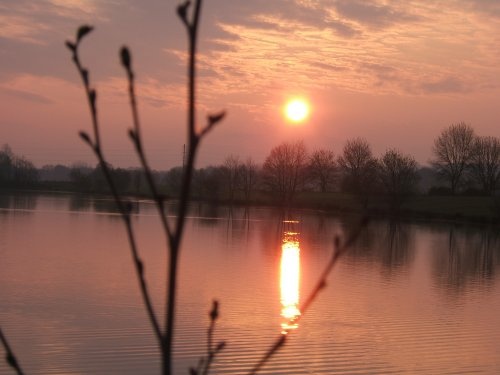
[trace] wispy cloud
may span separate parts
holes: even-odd
[[[39,76],[27,74],[22,74],[13,77],[6,81],[0,84],[0,91],[9,96],[14,96],[24,100],[41,104],[50,104],[58,101],[63,102],[65,97],[67,99],[76,97],[80,98],[80,91],[77,85],[66,81],[62,79],[46,76]]]
[[[464,83],[459,78],[455,77],[445,77],[440,79],[429,82],[422,82],[421,87],[424,93],[428,94],[441,93],[459,93],[464,92],[469,90]]]
[[[201,58],[203,70],[214,72],[209,75],[210,86],[224,95],[246,92],[250,95],[271,97],[282,90],[299,91],[339,88],[355,92],[374,93],[394,93],[404,95],[459,95],[491,87],[491,82],[498,82],[497,68],[500,64],[500,55],[493,42],[498,39],[499,26],[495,21],[484,19],[480,24],[477,14],[467,12],[451,3],[431,3],[419,1],[378,1],[370,2],[354,0],[323,1],[319,0],[280,1],[282,7],[264,7],[260,12],[248,14],[246,18],[240,16],[237,23],[230,17],[219,21],[220,35],[211,42],[218,47],[205,53]],[[344,33],[333,27],[327,27],[333,23],[348,27]]]
[[[419,21],[421,18],[410,11],[411,7],[394,4],[389,5],[385,3],[374,1],[369,2],[361,0],[336,0],[334,7],[339,16],[358,23],[365,26],[381,28],[399,24]]]
[[[47,44],[47,32],[56,30],[61,23],[71,19],[75,22],[80,22],[84,19],[91,17],[96,20],[105,20],[104,14],[97,4],[95,0],[42,0],[38,1],[20,0],[9,2],[9,4],[0,4],[0,22],[2,25],[1,38],[16,40],[20,42],[38,44]]]
[[[20,15],[10,15],[0,14],[0,24],[2,24],[2,32],[1,30],[0,38],[11,39],[19,41],[19,42],[37,44],[44,44],[44,40],[38,36],[42,33],[50,29],[50,26],[44,23],[35,20],[29,17]]]

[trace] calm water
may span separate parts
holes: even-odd
[[[326,288],[292,331],[287,344],[261,372],[267,374],[429,374],[500,373],[500,238],[497,229],[487,230],[465,225],[441,224],[399,224],[382,221],[370,224],[357,243],[339,263],[330,276]],[[0,323],[27,372],[31,374],[153,374],[159,371],[158,352],[141,301],[122,222],[113,211],[110,201],[61,196],[0,196]],[[214,367],[216,374],[244,374],[280,334],[288,317],[298,314],[297,307],[311,289],[332,252],[332,236],[345,234],[352,228],[355,218],[337,218],[309,212],[298,212],[287,218],[299,223],[284,223],[281,213],[269,209],[233,210],[194,206],[190,213],[182,255],[175,353],[176,373],[182,374],[204,354],[209,308],[214,297],[221,302],[221,312],[216,329],[216,340],[227,340],[227,345]],[[133,220],[146,266],[146,274],[158,310],[163,308],[165,256],[163,235],[153,206],[144,202],[139,204]],[[0,374],[12,374],[6,365],[0,361]],[[298,233],[285,236],[290,242],[283,243],[285,231]]]

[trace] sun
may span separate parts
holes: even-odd
[[[309,116],[310,110],[310,106],[308,102],[304,99],[298,98],[289,100],[285,105],[284,110],[285,117],[290,121],[294,123],[299,123],[305,120]]]

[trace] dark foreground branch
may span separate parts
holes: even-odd
[[[142,297],[147,311],[150,322],[160,347],[162,344],[162,338],[161,329],[156,316],[148,289],[144,274],[144,265],[139,255],[130,217],[130,203],[122,199],[112,178],[109,166],[105,159],[101,146],[99,120],[97,114],[96,90],[91,87],[90,83],[89,72],[81,63],[79,52],[80,43],[84,37],[94,29],[86,25],[80,27],[77,32],[76,42],[66,42],[66,45],[72,53],[72,58],[81,77],[83,82],[90,109],[93,127],[93,139],[85,132],[80,132],[80,137],[90,146],[97,158],[100,166],[125,225],[134,264],[139,283]]]
[[[351,233],[345,242],[341,244],[340,238],[336,236],[334,239],[332,256],[321,274],[319,279],[315,286],[303,303],[300,308],[300,314],[288,322],[288,326],[292,326],[297,323],[309,308],[320,292],[322,290],[327,286],[327,278],[335,265],[343,254],[352,246],[368,223],[369,219],[365,216]],[[279,336],[261,359],[249,373],[249,375],[256,374],[267,362],[285,343],[289,334],[293,331],[286,329]]]
[[[135,91],[135,76],[132,65],[132,59],[131,54],[127,47],[122,47],[120,54],[121,62],[127,73],[128,86],[130,105],[132,113],[133,129],[129,129],[129,135],[133,143],[138,156],[149,187],[153,198],[156,204],[164,232],[167,237],[167,247],[172,238],[172,232],[169,224],[167,220],[164,203],[164,198],[160,195],[152,174],[151,169],[147,160],[144,149],[142,139],[140,122],[139,118],[137,101]]]
[[[225,341],[221,341],[216,345],[214,347],[213,340],[213,333],[215,329],[215,324],[219,314],[219,304],[217,300],[214,299],[211,311],[209,312],[210,322],[207,332],[207,353],[205,357],[200,358],[197,368],[190,368],[190,375],[205,375],[209,374],[210,368],[216,357],[225,347]]]
[[[81,64],[78,52],[78,48],[83,37],[92,31],[92,27],[86,25],[79,28],[75,42],[69,41],[65,43],[72,53],[72,57],[83,82],[90,109],[93,128],[93,138],[85,132],[80,132],[81,138],[91,147],[97,158],[119,211],[124,221],[143,300],[152,326],[161,350],[162,364],[162,374],[167,375],[172,374],[172,360],[179,253],[183,236],[197,150],[202,138],[220,122],[225,115],[224,111],[208,116],[207,125],[198,132],[196,128],[196,65],[197,39],[202,0],[194,0],[191,8],[191,0],[187,0],[177,7],[177,12],[188,32],[189,48],[188,73],[188,114],[187,118],[188,146],[187,163],[184,170],[178,213],[175,222],[169,223],[166,215],[163,198],[156,187],[150,167],[147,161],[143,146],[135,92],[134,79],[130,51],[126,48],[121,49],[121,62],[126,70],[129,86],[128,90],[132,112],[133,128],[128,132],[138,155],[153,197],[156,203],[167,240],[168,253],[167,282],[164,319],[165,325],[162,331],[151,300],[144,274],[144,265],[139,256],[130,216],[130,204],[119,195],[101,147],[95,89],[91,87],[88,70]],[[224,343],[213,347],[210,341],[206,363],[200,371],[205,374],[209,371],[210,364],[217,353],[223,348]],[[215,321],[214,319],[209,329],[209,341],[211,338]]]
[[[4,347],[6,353],[5,355],[5,359],[9,366],[14,370],[15,370],[18,375],[22,375],[24,374],[18,361],[7,340],[3,333],[1,327],[0,330],[0,340],[2,344]]]

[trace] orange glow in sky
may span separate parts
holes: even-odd
[[[359,137],[367,139],[377,157],[390,148],[399,148],[415,157],[421,165],[429,164],[433,142],[441,130],[454,123],[463,121],[472,125],[478,135],[500,137],[500,47],[496,36],[500,34],[500,1],[479,1],[461,0],[434,2],[415,0],[407,2],[392,0],[317,0],[229,1],[215,0],[204,7],[197,62],[200,73],[197,93],[200,128],[206,114],[225,110],[228,114],[219,128],[201,148],[197,166],[219,165],[230,153],[262,163],[272,148],[284,141],[302,140],[310,150],[325,148],[339,152],[347,140]],[[97,94],[103,141],[108,161],[116,167],[138,166],[138,161],[127,134],[131,121],[125,76],[117,60],[119,46],[129,45],[136,63],[137,91],[141,121],[144,125],[144,140],[153,168],[163,170],[182,165],[182,146],[185,142],[186,74],[187,47],[182,24],[172,3],[158,0],[141,3],[141,12],[137,12],[133,1],[57,0],[8,1],[9,6],[0,6],[2,70],[0,76],[0,147],[5,143],[37,166],[80,163],[95,165],[95,157],[77,135],[91,127],[89,113],[79,77],[64,45],[65,40],[73,38],[78,25],[86,22],[96,28],[83,43],[82,62],[88,68]],[[291,101],[300,98],[306,102]]]

